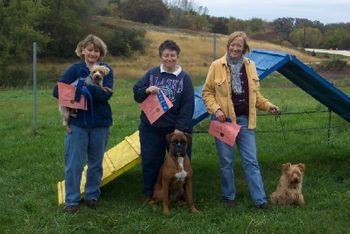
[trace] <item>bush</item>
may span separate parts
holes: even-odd
[[[321,69],[325,71],[340,71],[344,69],[347,65],[347,61],[345,60],[343,60],[336,58],[334,59],[333,59],[321,62],[320,66],[320,70]]]
[[[111,38],[106,41],[108,45],[109,51],[109,53],[113,56],[130,56],[133,52],[137,51],[143,53],[147,44],[145,38],[145,31],[143,30],[131,29],[121,28],[117,28],[113,33]]]
[[[0,67],[0,88],[7,88],[11,87],[12,88],[31,87],[33,84],[33,78],[32,63],[5,63],[7,64],[2,63]],[[49,65],[41,66],[38,63],[37,70],[37,78],[36,76],[38,86],[48,86],[52,87],[54,82],[55,83],[62,74],[62,70],[55,65],[47,66]]]

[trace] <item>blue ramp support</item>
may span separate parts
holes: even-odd
[[[259,78],[262,80],[276,70],[300,88],[309,94],[314,98],[344,119],[348,122],[350,122],[350,97],[337,88],[327,80],[318,74],[310,67],[305,64],[293,55],[271,51],[259,50],[253,50],[246,56],[255,62]],[[194,125],[197,124],[208,116],[208,114],[202,99],[201,94],[202,87],[199,87],[195,92],[195,112],[192,121]]]

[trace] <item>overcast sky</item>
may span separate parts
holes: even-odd
[[[335,23],[345,23],[350,22],[350,0],[195,0],[194,2],[201,6],[206,6],[209,11],[209,15],[215,16],[232,17],[245,20],[253,18],[259,18],[268,21],[272,21],[281,17],[306,18],[312,21],[317,20],[324,24]]]

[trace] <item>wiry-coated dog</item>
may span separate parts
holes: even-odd
[[[106,92],[113,92],[113,90],[107,87],[103,87],[103,79],[110,71],[111,70],[107,67],[102,65],[94,65],[91,69],[90,74],[89,76],[85,78],[85,83],[89,85],[95,85],[99,86]],[[67,107],[61,106],[59,104],[59,111],[61,114],[63,121],[63,125],[66,129],[66,131],[70,134],[71,130],[69,126],[69,118],[72,117],[76,117],[76,110]],[[78,78],[77,80],[70,84],[76,86],[78,82]]]
[[[282,164],[282,174],[280,178],[279,184],[275,192],[270,195],[270,202],[273,204],[279,204],[284,205],[297,204],[302,206],[305,204],[304,197],[302,193],[303,174],[305,170],[305,165],[301,163],[297,164],[293,164],[289,163]]]
[[[169,145],[168,154],[160,169],[156,184],[155,184],[153,196],[149,204],[153,206],[154,204],[162,201],[163,205],[163,214],[168,215],[169,213],[169,202],[175,200],[181,201],[181,199],[185,198],[192,213],[197,213],[199,212],[194,205],[192,185],[192,170],[189,158],[187,154],[187,148],[191,141],[191,135],[186,133],[172,133],[167,135],[167,141]]]

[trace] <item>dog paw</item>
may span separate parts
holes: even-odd
[[[163,214],[167,216],[170,214],[168,213],[170,213],[168,208],[164,208],[163,210]]]
[[[194,214],[198,214],[201,212],[195,208],[191,208],[191,213]]]

